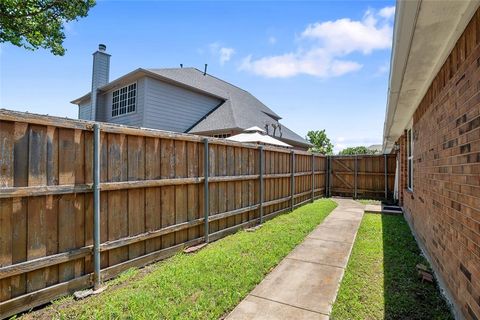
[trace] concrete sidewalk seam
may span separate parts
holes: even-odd
[[[292,258],[287,256],[287,257],[283,258],[286,259],[293,260],[301,262],[310,263],[325,266],[335,268],[341,269],[345,269],[344,267],[328,264],[311,261],[303,260],[302,259]]]
[[[247,319],[281,319],[294,318],[309,319],[307,312],[311,312],[312,318],[315,313],[322,319],[328,319],[331,312],[347,267],[364,213],[364,206],[352,199],[333,199],[338,205],[324,220],[273,269],[227,317],[228,320]],[[287,307],[294,309],[283,309]]]
[[[277,303],[288,306],[294,308],[303,310],[311,312],[320,314],[321,315],[329,316],[329,315],[324,313],[300,307],[286,303],[279,301],[267,298],[253,294],[250,293],[249,295],[257,298]]]

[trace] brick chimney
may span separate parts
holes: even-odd
[[[106,53],[106,45],[100,43],[97,51],[93,53],[93,62],[92,79],[91,102],[91,120],[97,120],[97,92],[98,88],[108,83],[109,83],[110,57],[110,55]]]

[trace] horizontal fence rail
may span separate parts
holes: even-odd
[[[100,286],[101,282],[112,278],[128,268],[141,266],[166,258],[187,247],[219,239],[242,228],[250,227],[326,195],[340,194],[343,187],[337,181],[352,182],[351,163],[336,164],[336,158],[306,152],[238,143],[220,139],[94,122],[28,114],[0,109],[0,318],[4,318],[83,288]],[[387,176],[381,175],[377,165],[359,162],[357,178],[358,191],[374,189],[374,196],[386,191],[385,184],[362,182],[362,176],[387,182],[388,193],[394,190],[389,179],[394,171],[388,157]]]

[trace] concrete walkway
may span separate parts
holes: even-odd
[[[338,207],[299,245],[284,259],[280,263],[228,316],[228,320],[245,319],[328,319],[339,288],[364,211],[364,206],[350,199],[333,199],[338,203]]]

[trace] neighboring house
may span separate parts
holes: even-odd
[[[368,147],[367,148],[370,153],[375,154],[381,154],[382,152],[383,146],[380,144],[374,144],[376,145],[371,145]]]
[[[418,1],[397,1],[388,101],[384,130],[384,153],[397,152],[397,192],[400,203],[419,243],[429,258],[441,285],[454,304],[458,318],[480,319],[480,18],[479,1]]]
[[[294,132],[279,123],[281,117],[248,92],[229,83],[194,68],[137,69],[113,81],[109,82],[110,55],[105,52],[105,45],[99,45],[99,49],[93,55],[92,91],[71,102],[79,106],[79,119],[100,121],[179,132],[224,138],[240,133],[247,128],[254,126],[266,129],[270,135],[298,149],[307,149],[312,145]]]

